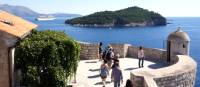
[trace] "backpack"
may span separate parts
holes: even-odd
[[[104,51],[102,57],[104,60],[106,57],[106,51]]]
[[[107,76],[108,72],[107,68],[105,67],[104,67],[100,69],[100,76]]]

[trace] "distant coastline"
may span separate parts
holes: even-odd
[[[35,11],[34,11],[31,9],[27,7],[23,6],[19,6],[4,4],[0,4],[0,10],[2,10],[13,14],[21,17],[37,17],[41,15],[51,15],[55,17],[74,17],[72,18],[77,17],[81,17],[81,15],[77,14],[63,13],[57,13],[47,14],[39,13]]]

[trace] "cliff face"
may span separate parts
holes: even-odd
[[[164,17],[157,13],[143,9],[144,8],[134,7],[124,9],[115,11],[109,11],[99,12],[86,16],[81,17],[68,20],[65,21],[66,24],[70,24],[75,26],[90,27],[105,27],[122,26],[133,27],[150,26],[159,26],[166,25],[166,19]]]

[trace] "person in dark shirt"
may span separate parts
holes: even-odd
[[[101,41],[99,44],[99,55],[98,55],[100,62],[102,59],[103,51],[102,47],[103,43]]]
[[[120,70],[119,65],[117,62],[112,70],[111,77],[111,78],[114,82],[114,87],[120,87],[120,84],[123,83],[123,75],[121,69]]]

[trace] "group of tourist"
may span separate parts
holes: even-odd
[[[111,45],[108,45],[103,52],[103,44],[104,43],[100,42],[99,47],[99,60],[102,61],[103,61],[103,63],[100,67],[100,76],[102,80],[103,86],[104,87],[105,87],[106,83],[106,79],[108,75],[109,77],[109,72],[112,68],[111,75],[111,82],[114,82],[114,87],[120,87],[121,83],[123,83],[123,76],[121,68],[120,70],[119,59],[117,59],[121,56],[118,54],[114,54],[114,50]],[[144,61],[144,51],[142,47],[143,46],[140,46],[138,51],[139,67],[139,68],[143,67]],[[126,82],[126,83],[125,87],[133,87],[133,85],[131,81],[131,80],[128,79]]]

